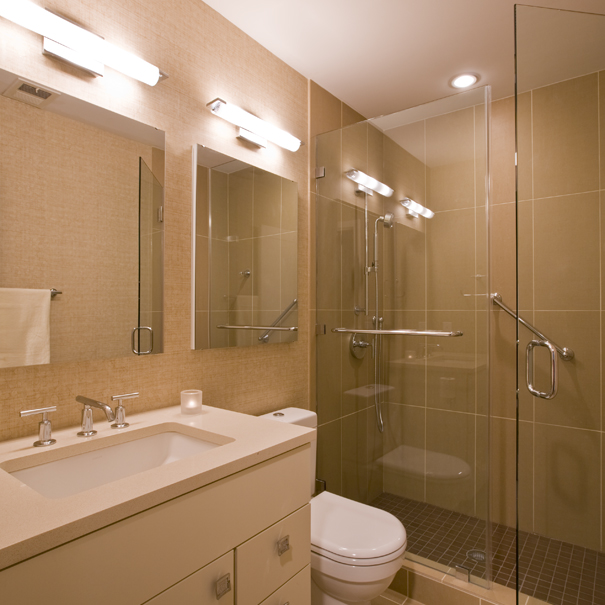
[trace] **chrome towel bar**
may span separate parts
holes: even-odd
[[[298,331],[298,327],[294,326],[289,327],[267,326],[236,325],[217,325],[216,327],[220,329],[235,329],[252,330],[275,331]]]
[[[394,335],[422,336],[437,337],[459,337],[463,335],[463,332],[459,331],[450,331],[424,330],[401,329],[389,330],[369,330],[359,329],[337,328],[330,330],[334,333],[343,333],[364,334],[379,335],[383,336]]]
[[[572,349],[565,347],[560,347],[549,338],[543,334],[532,325],[519,316],[518,320],[522,324],[540,339],[551,344],[556,350],[561,358],[566,361],[572,360],[574,357],[574,352]],[[502,296],[497,293],[491,294],[492,303],[498,306],[511,316],[516,319],[517,315],[515,312],[502,302]]]

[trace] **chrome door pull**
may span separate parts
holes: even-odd
[[[280,557],[286,552],[290,549],[289,540],[289,535],[288,535],[283,538],[277,541],[278,554]]]
[[[144,355],[151,354],[153,350],[153,329],[150,327],[141,326],[133,328],[131,336],[132,352],[137,355]],[[135,334],[141,330],[148,330],[150,334],[150,346],[149,350],[145,351],[140,351],[136,349],[135,344]]]
[[[526,351],[526,370],[527,388],[534,396],[548,400],[552,399],[557,395],[558,387],[558,367],[557,350],[553,344],[545,340],[539,341],[533,340],[528,343]],[[551,389],[547,392],[542,392],[536,389],[533,384],[533,349],[538,346],[549,348],[551,359]]]

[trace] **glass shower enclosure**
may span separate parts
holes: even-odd
[[[392,512],[404,523],[408,536],[407,557],[486,586],[489,581],[490,532],[488,479],[489,347],[488,165],[490,89],[486,86],[414,108],[319,135],[316,141],[316,177],[317,345],[318,478],[326,481],[328,491]]]
[[[520,593],[557,605],[564,603],[592,604],[605,603],[605,575],[603,491],[603,311],[604,161],[605,125],[605,16],[517,5],[516,10],[516,140],[518,160],[516,198],[517,258],[516,293],[517,331],[508,340],[518,339],[517,400],[502,410],[502,415],[515,420],[518,437],[517,475],[518,573],[512,576]]]

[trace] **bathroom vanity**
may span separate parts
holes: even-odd
[[[292,605],[310,604],[310,516],[308,498],[311,439],[316,431],[205,406],[203,415],[184,417],[176,406],[129,417],[130,427],[121,431],[110,430],[109,424],[97,422],[98,436],[85,440],[77,437],[74,428],[54,432],[57,444],[44,449],[32,447],[33,437],[0,443],[0,491],[3,495],[0,522],[0,601],[12,605],[24,605],[41,601],[65,605],[126,604],[180,605],[214,603],[225,605],[281,605],[287,601]],[[70,483],[69,477],[77,474],[78,456],[87,455],[86,467],[118,445],[128,445],[133,459],[140,455],[137,441],[169,433],[213,444],[203,452],[179,451],[172,463],[170,456],[153,468],[130,472],[128,459],[120,469],[122,478],[105,482],[101,474],[96,477],[97,486],[66,495],[75,488],[70,485],[42,496],[46,488],[28,479],[23,470],[46,463],[40,470],[55,473],[56,462],[68,459],[76,465],[70,473],[56,475],[59,482]]]

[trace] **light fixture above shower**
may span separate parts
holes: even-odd
[[[409,198],[405,198],[399,202],[406,208],[408,216],[413,216],[411,217],[417,218],[419,215],[429,219],[433,218],[434,212],[420,204]]]
[[[460,89],[467,88],[473,85],[478,82],[479,76],[475,74],[471,73],[464,73],[454,77],[450,80],[450,84],[453,88]]]
[[[344,173],[349,179],[362,186],[372,190],[386,197],[390,197],[394,192],[394,190],[372,177],[356,169],[352,169]]]

